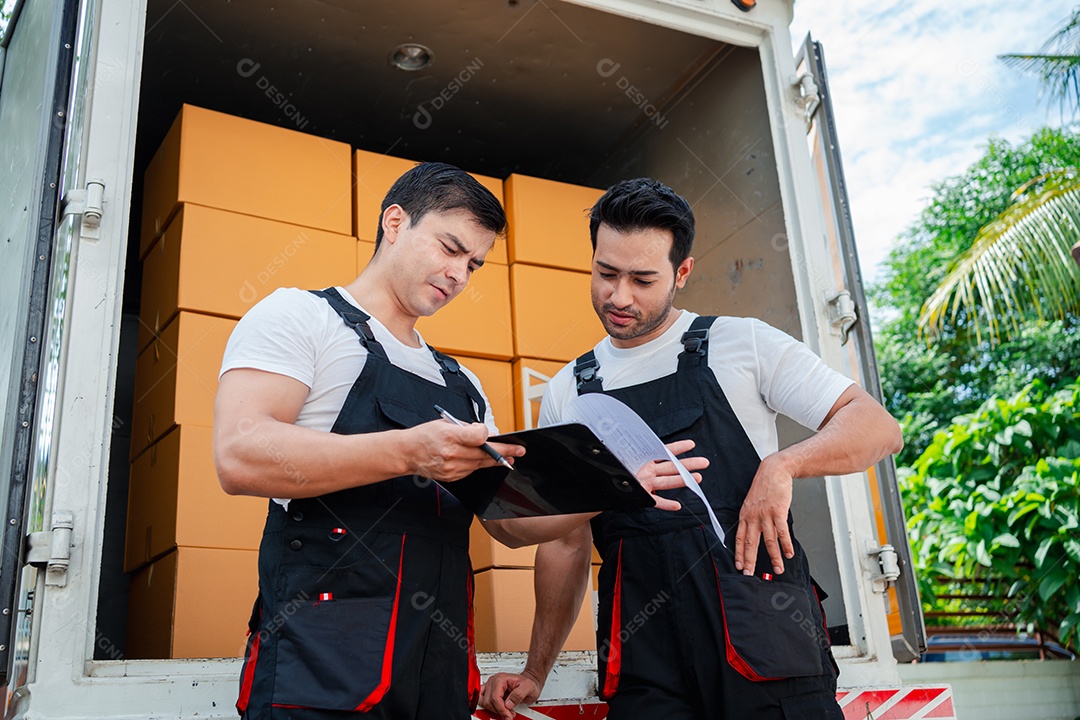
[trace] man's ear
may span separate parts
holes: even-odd
[[[383,232],[383,240],[392,243],[396,242],[399,231],[409,225],[409,216],[400,205],[394,204],[386,208],[382,215],[381,221]]]
[[[676,270],[675,286],[678,290],[684,287],[691,272],[694,264],[694,259],[691,257],[687,257],[679,266]]]

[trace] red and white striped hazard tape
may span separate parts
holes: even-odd
[[[947,686],[911,686],[898,688],[863,688],[838,691],[837,699],[846,720],[956,720],[951,689]],[[569,704],[516,708],[517,716],[530,720],[603,720],[607,714],[607,704],[598,702],[586,702]],[[473,717],[477,720],[496,720],[497,716],[478,709]]]
[[[924,719],[943,720],[956,720],[951,689],[947,686],[910,686],[899,688],[874,688],[846,690],[837,692],[837,700],[843,710],[845,720],[920,720]]]

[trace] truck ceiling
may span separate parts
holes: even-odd
[[[356,147],[408,158],[439,159],[499,178],[516,172],[583,184],[599,162],[662,118],[701,78],[720,65],[731,45],[572,4],[477,0],[442,3],[407,0],[392,3],[303,0],[288,3],[149,0],[147,12],[137,171],[143,169],[184,102],[347,142]],[[433,61],[425,68],[407,72],[388,61],[397,46],[414,42],[432,50]]]

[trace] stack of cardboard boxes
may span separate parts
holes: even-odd
[[[212,461],[213,400],[224,346],[239,316],[278,287],[314,288],[350,282],[372,257],[381,200],[394,180],[414,164],[404,159],[352,150],[343,144],[185,105],[146,173],[141,244],[143,280],[125,566],[133,575],[127,656],[148,658],[237,656],[242,653],[246,623],[257,586],[256,558],[267,501],[223,494]],[[456,356],[480,378],[502,430],[534,426],[537,403],[525,397],[530,377],[548,376],[604,336],[589,302],[590,251],[586,213],[601,191],[516,175],[506,180],[477,176],[507,207],[511,230],[507,243],[500,240],[462,294],[438,314],[421,320],[417,328],[428,344]],[[477,524],[473,529],[473,563],[476,570],[476,639],[480,651],[526,650],[531,625],[533,548],[510,550],[491,540]],[[594,647],[591,605],[589,597],[567,649]]]
[[[349,146],[185,105],[146,172],[140,247],[143,273],[132,441],[132,465],[128,504],[125,571],[133,572],[127,654],[134,658],[238,656],[242,652],[246,622],[257,585],[256,559],[267,500],[226,496],[218,484],[212,458],[213,403],[224,346],[239,316],[279,286],[315,286],[349,281],[356,258],[356,240],[351,234],[351,167]]]

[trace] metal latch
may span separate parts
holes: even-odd
[[[81,214],[82,218],[83,233],[96,237],[100,224],[103,208],[105,181],[100,178],[91,178],[84,189],[78,189],[70,190],[62,199],[62,216]]]
[[[849,291],[841,290],[832,295],[826,295],[826,301],[829,323],[834,333],[840,336],[842,345],[847,343],[850,330],[858,320],[855,303]]]
[[[27,537],[27,545],[26,562],[35,567],[46,569],[46,585],[62,587],[66,585],[66,574],[70,562],[73,530],[73,514],[69,511],[55,511],[52,517],[52,530],[30,533]]]
[[[799,92],[799,96],[795,102],[803,113],[805,123],[808,131],[812,123],[814,115],[821,103],[820,91],[812,74],[806,73],[796,79],[793,85]]]
[[[874,592],[882,593],[899,579],[901,573],[897,554],[893,546],[886,544],[879,546],[868,546],[867,553],[872,562],[870,569]]]

